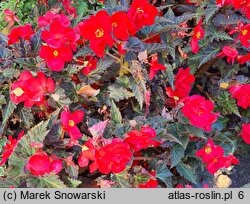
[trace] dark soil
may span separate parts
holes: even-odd
[[[239,164],[234,167],[233,172],[234,172],[230,177],[232,181],[232,185],[229,187],[235,188],[239,188],[245,185],[246,184],[250,183],[250,154],[249,152],[248,154],[241,156],[236,157],[240,160]]]

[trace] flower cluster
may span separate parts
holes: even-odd
[[[101,173],[106,174],[111,173],[109,172],[116,173],[120,173],[126,168],[126,164],[131,160],[132,156],[132,150],[136,152],[149,147],[158,147],[161,143],[152,139],[156,138],[156,133],[154,129],[149,127],[141,127],[141,131],[135,130],[126,133],[127,137],[123,140],[116,138],[111,141],[106,139],[101,146],[93,139],[89,139],[82,147],[82,151],[78,159],[78,163],[80,167],[84,167],[88,166],[90,161],[92,161],[89,167],[90,168],[90,172],[94,172],[98,169]]]
[[[201,158],[204,163],[206,163],[207,168],[208,172],[212,174],[216,173],[219,169],[223,168],[227,168],[233,164],[234,165],[238,164],[239,160],[232,155],[225,156],[224,153],[224,149],[221,147],[214,144],[213,140],[209,139],[207,142],[206,146],[196,152],[196,156]]]
[[[42,31],[41,36],[42,40],[45,42],[42,46],[40,50],[39,56],[46,61],[49,68],[54,71],[59,71],[63,69],[66,62],[70,62],[73,57],[72,51],[76,51],[76,43],[79,38],[79,36],[74,29],[69,27],[69,19],[63,15],[54,14],[49,12],[41,19],[39,25],[42,26],[49,22],[49,30],[46,29]]]
[[[103,10],[97,12],[95,16],[93,15],[88,19],[82,22],[78,25],[79,32],[82,38],[90,41],[90,48],[94,51],[97,56],[102,57],[104,56],[104,51],[107,45],[111,48],[116,40],[121,40],[126,41],[130,35],[132,36],[139,30],[143,27],[146,26],[152,25],[156,16],[159,14],[156,8],[147,2],[147,0],[136,0],[132,2],[130,9],[126,12],[121,11],[119,12],[115,12],[111,17],[107,12]],[[113,35],[115,38],[114,40]]]
[[[24,102],[24,106],[28,108],[28,107],[32,107],[34,105],[40,106],[41,105],[45,105],[46,99],[46,94],[50,94],[54,92],[55,88],[55,83],[53,79],[51,78],[46,78],[43,72],[38,72],[36,77],[33,76],[31,72],[27,71],[23,71],[19,77],[19,80],[13,83],[10,88],[10,98],[14,103],[18,104],[22,102]]]
[[[60,159],[56,159],[52,160],[44,151],[38,150],[37,152],[30,157],[28,162],[26,166],[26,169],[31,172],[34,176],[43,176],[44,174],[55,173],[55,174],[59,173],[62,169],[63,165],[62,166],[62,162]]]
[[[218,113],[213,113],[214,105],[212,101],[208,100],[207,100],[202,96],[198,95],[194,95],[185,99],[184,103],[184,107],[181,110],[184,116],[187,117],[192,125],[203,129],[203,130],[208,132],[212,130],[212,126],[211,126],[215,121],[216,123]]]

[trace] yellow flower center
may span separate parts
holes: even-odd
[[[179,99],[179,97],[177,96],[175,96],[173,97],[175,101],[178,101]]]
[[[243,36],[246,36],[248,32],[248,30],[247,29],[243,29],[245,30],[241,30],[243,31],[241,32]]]
[[[229,86],[229,84],[225,82],[221,82],[223,83],[220,83],[220,88],[225,89],[227,89]]]
[[[60,39],[61,37],[61,35],[60,34],[56,34],[55,39]]]
[[[24,92],[22,89],[23,88],[18,87],[12,91],[14,92],[12,93],[16,94],[14,95],[18,97],[22,95]]]
[[[210,147],[206,147],[205,150],[204,150],[206,154],[210,154],[212,150]]]
[[[201,35],[201,32],[199,30],[196,35],[196,38],[199,39],[200,39]]]
[[[72,127],[76,124],[75,123],[73,120],[69,120],[68,123],[69,126]]]
[[[53,53],[54,56],[57,57],[59,53],[56,49]]]
[[[82,151],[85,151],[89,149],[87,146],[83,145],[82,147]]]
[[[102,29],[97,29],[95,32],[96,37],[99,38],[100,38],[104,36],[104,30]]]
[[[217,157],[216,159],[215,157],[213,160],[213,163],[217,163],[218,161]]]
[[[118,24],[116,23],[118,22],[113,22],[112,25],[112,27],[116,28]]]
[[[137,7],[137,11],[141,13],[143,13],[145,11],[139,7],[138,9]]]

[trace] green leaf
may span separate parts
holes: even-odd
[[[201,53],[200,64],[199,62],[199,67],[212,59],[216,57],[220,50],[220,48],[218,47],[214,47],[210,45],[211,46],[208,46],[204,49],[203,50]]]
[[[4,95],[0,95],[0,107],[2,110],[2,105],[6,104],[6,101]]]
[[[66,174],[67,172],[69,176],[74,179],[78,178],[79,168],[79,166],[77,165],[70,165],[69,167],[68,165],[66,169],[65,167]]]
[[[104,72],[115,63],[115,60],[112,58],[107,56],[103,59],[101,59],[98,61],[96,69],[91,72],[87,75],[87,77],[93,80],[97,80],[101,78]]]
[[[233,41],[234,39],[227,34],[227,33],[222,30],[217,30],[219,29],[213,26],[209,26],[207,34],[209,37],[210,42],[213,42],[215,39],[216,41],[223,40],[221,41],[225,40],[229,40]]]
[[[113,85],[112,85],[108,87],[108,89],[110,93],[109,95],[111,99],[112,99],[117,102],[121,100],[127,99],[134,96],[134,94],[126,89],[122,87],[117,87]]]
[[[0,188],[10,188],[10,186],[19,187],[20,185],[20,181],[17,179],[4,178],[0,178]]]
[[[214,140],[215,144],[220,146],[224,149],[225,155],[234,154],[235,151],[237,147],[236,144],[237,144],[235,140],[234,142],[230,137],[231,137],[235,136],[231,133],[229,132],[226,132],[222,133],[215,137]]]
[[[204,139],[206,139],[206,137],[203,130],[199,128],[195,127],[191,125],[186,125],[185,127],[188,132],[194,136]]]
[[[180,163],[182,158],[184,157],[184,153],[185,151],[182,145],[178,144],[175,144],[173,148],[170,153],[170,158],[171,156],[172,163],[170,168],[172,168]]]
[[[180,175],[184,177],[187,180],[195,184],[197,184],[197,177],[196,173],[190,166],[183,163],[179,163],[176,167],[176,169]]]
[[[59,113],[61,109],[58,109],[52,113],[51,114],[51,118],[47,119],[46,121],[42,121],[33,127],[22,137],[14,151],[17,155],[21,155],[25,158],[26,158],[33,154],[35,150],[30,144],[31,142],[38,143],[42,143],[50,130],[51,127],[54,122],[58,116]]]
[[[31,177],[27,178],[27,186],[30,188],[66,188],[67,186],[59,179],[58,175],[52,174],[47,174],[42,177]]]
[[[19,116],[21,120],[21,122],[23,122],[25,126],[29,128],[30,127],[31,127],[34,121],[34,117],[31,109],[29,108],[22,108],[19,112]]]
[[[10,168],[8,170],[8,177],[10,178],[14,178],[21,175],[25,175],[24,169],[25,167],[25,163],[23,158],[19,155],[15,153],[12,153],[12,154],[9,159],[8,164]]]
[[[65,91],[64,89],[58,86],[57,86],[54,94],[52,94],[50,100],[49,98],[49,103],[52,107],[57,108],[58,108],[58,103],[60,108],[61,107],[69,105],[71,103],[70,99],[66,96]]]
[[[72,188],[76,188],[83,182],[75,179],[69,178],[68,177],[69,183],[69,187]]]
[[[130,71],[133,77],[134,78],[130,78],[130,88],[133,92],[135,96],[135,97],[138,102],[140,106],[140,110],[141,108],[142,110],[143,104],[145,100],[146,84],[145,76],[144,75],[142,66],[140,62],[136,60],[132,60],[130,63]]]
[[[4,168],[2,167],[0,167],[0,177],[3,177],[5,174]]]
[[[10,100],[6,106],[3,112],[3,125],[6,124],[7,121],[13,113],[16,107],[16,105]]]
[[[128,178],[128,174],[127,169],[122,172],[117,174],[114,174],[114,179],[118,184],[121,188],[130,188],[132,187],[129,183],[128,179],[125,178]]]
[[[136,84],[134,80],[130,80],[130,85],[131,85],[130,87],[133,92],[135,96],[135,97],[139,104],[141,109],[142,109],[144,101],[144,91],[142,87],[140,85]]]
[[[110,110],[112,120],[117,124],[121,124],[122,118],[120,111],[116,105],[112,100],[111,102],[111,112]]]
[[[230,114],[234,114],[240,117],[242,116],[240,115],[238,107],[236,103],[236,100],[232,98],[230,94],[228,92],[224,91],[225,92],[222,92],[220,96],[216,99],[215,100],[217,103],[218,104],[217,109],[219,109],[221,113],[225,115]]]
[[[156,174],[156,178],[160,179],[162,181],[167,185],[165,186],[169,186],[169,182],[168,178],[174,175],[170,172],[170,170],[166,167],[166,163],[165,163],[161,161],[161,162],[156,163],[156,170],[155,168]]]
[[[155,43],[147,43],[146,42],[145,47],[148,53],[149,54],[151,55],[152,54],[166,50],[166,46],[165,44]]]
[[[175,76],[173,72],[173,67],[169,64],[168,63],[164,65],[168,68],[167,69],[166,71],[163,71],[163,73],[166,72],[167,73],[167,77],[170,84],[173,90],[174,88],[174,86]]]
[[[167,134],[164,134],[163,138],[168,141],[175,142],[181,145],[182,145],[181,141],[176,137],[174,135],[166,133]]]
[[[208,24],[212,17],[218,12],[219,8],[219,7],[214,4],[214,2],[210,3],[209,3],[205,11],[205,18],[206,24]]]

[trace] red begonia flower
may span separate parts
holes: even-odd
[[[240,162],[239,161],[236,157],[231,154],[225,157],[226,160],[224,169],[225,168],[227,168],[231,166],[232,165],[236,165]]]
[[[72,48],[71,49],[75,50],[76,46],[76,42],[79,38],[79,34],[76,34],[73,28],[68,28],[66,27],[57,20],[56,20],[50,24],[50,29],[48,30],[43,30],[41,34],[41,38],[51,47],[55,48],[66,47],[68,46]]]
[[[5,18],[4,19],[6,20],[4,21],[9,23],[9,27],[12,27],[14,25],[15,21],[18,22],[20,22],[19,18],[14,14],[14,12],[9,9],[6,9],[2,12],[5,14]]]
[[[18,81],[15,82],[11,85],[10,90],[10,99],[16,104],[23,102],[25,107],[31,107],[34,105],[40,106],[38,105],[44,104],[45,100],[45,95],[48,93],[53,93],[55,89],[55,84],[52,78],[47,79],[43,73],[42,72],[38,72],[36,77],[35,77],[28,71],[23,71],[20,76]]]
[[[176,75],[174,84],[175,90],[174,90],[170,87],[166,87],[166,94],[171,98],[175,98],[173,99],[177,100],[181,99],[189,95],[190,92],[192,87],[191,87],[195,80],[195,78],[193,74],[190,74],[190,68],[185,68],[187,69],[180,68],[178,71],[177,75]]]
[[[249,44],[250,38],[250,24],[242,25],[240,24],[239,28],[238,32],[239,30],[239,34],[236,40],[238,40],[239,39],[242,45],[246,47],[247,49],[250,45],[250,42]]]
[[[32,29],[31,25],[29,24],[25,24],[27,25],[17,27],[12,29],[9,35],[8,36],[8,45],[10,45],[18,42],[20,38],[26,40],[31,40],[29,39],[33,36],[34,32]]]
[[[39,55],[43,60],[44,58],[49,68],[53,71],[60,71],[64,68],[65,62],[69,62],[72,60],[73,56],[72,51],[70,47],[67,47],[53,48],[47,45],[42,45]]]
[[[224,153],[224,149],[222,147],[215,145],[211,139],[210,138],[207,142],[206,146],[196,152],[196,156],[199,157],[201,157],[203,162],[207,162],[212,159],[216,157],[222,156]]]
[[[213,113],[214,105],[210,100],[206,100],[203,96],[198,95],[194,95],[185,99],[184,106],[181,110],[184,116],[188,118],[191,124],[196,127],[202,128],[204,131],[208,132],[212,130],[212,126],[211,126],[215,121],[216,123],[218,113]]]
[[[212,158],[209,162],[208,160],[207,167],[207,169],[209,173],[213,174],[217,172],[220,169],[225,167],[227,159],[223,156],[219,156],[219,157]]]
[[[95,161],[95,152],[96,148],[94,146],[92,142],[94,141],[91,139],[87,141],[82,148],[82,151],[78,159],[78,165],[81,167],[85,167],[89,165],[89,161]]]
[[[43,16],[40,16],[38,19],[38,25],[41,27],[45,27],[52,23],[53,22],[57,20],[58,21],[65,27],[69,27],[71,23],[70,24],[70,19],[66,16],[63,14],[56,14],[50,11],[48,12]]]
[[[243,64],[250,61],[250,53],[249,53],[245,55],[244,56],[240,55],[237,56],[237,61],[241,64]]]
[[[78,110],[74,112],[71,114],[68,108],[66,107],[64,111],[62,112],[60,117],[61,119],[63,129],[68,133],[72,141],[74,141],[82,137],[82,134],[76,125],[82,121],[84,116],[84,112],[80,110]]]
[[[150,4],[149,4],[147,0],[134,0],[132,3],[130,8],[127,13],[130,20],[130,21],[134,23],[137,31],[141,29],[142,27],[147,26],[153,25],[155,21],[155,17],[158,15],[158,11],[157,8],[156,8]]]
[[[50,160],[47,154],[44,152],[40,150],[39,150],[29,158],[28,165],[27,163],[26,169],[32,173],[33,175],[38,176],[42,176],[47,173],[48,175],[50,172]]]
[[[53,160],[50,165],[50,172],[57,174],[60,173],[63,167],[62,162],[61,160],[57,159],[58,160]]]
[[[22,131],[18,134],[18,138],[16,139],[14,138],[10,135],[8,138],[8,140],[3,148],[4,152],[3,150],[1,158],[0,166],[4,165],[13,152],[19,141],[22,137],[24,135],[24,131]]]
[[[107,44],[110,47],[112,47],[114,42],[111,35],[112,31],[112,25],[111,20],[109,15],[106,11],[102,10],[95,15],[90,16],[90,18],[84,21],[78,25],[80,35],[85,39],[90,41],[90,48],[95,52],[97,56],[102,57],[104,57],[104,51]]]
[[[124,142],[128,143],[131,149],[135,150],[133,151],[138,151],[142,149],[145,149],[149,147],[156,147],[160,145],[160,142],[154,140],[156,137],[156,133],[154,129],[149,127],[141,127],[141,129],[140,131],[136,130],[131,131],[126,133],[127,137],[125,138]]]
[[[237,100],[237,105],[243,107],[241,108],[248,109],[246,108],[250,107],[250,84],[242,84],[244,85],[239,84],[241,85],[236,85],[231,87],[229,90],[230,94],[231,92],[232,98],[238,99]]]
[[[95,153],[96,161],[95,159],[96,166],[99,170],[102,174],[116,173],[114,174],[119,173],[125,170],[127,163],[131,160],[132,156],[129,145],[123,142],[118,138],[114,138],[111,143],[101,148],[96,150],[96,155]]]
[[[245,143],[250,144],[250,123],[246,124],[242,124],[242,127],[241,136],[243,139]]]
[[[238,54],[238,52],[234,47],[228,46],[224,46],[222,50],[217,56],[218,57],[222,58],[226,56],[227,57],[227,61],[228,63],[232,62],[233,65],[234,63],[234,62]]]
[[[88,56],[85,62],[86,64],[86,66],[82,69],[82,73],[85,75],[87,75],[91,73],[92,71],[96,69],[97,65],[98,59],[92,56]]]
[[[163,65],[158,63],[158,55],[156,54],[152,56],[150,62],[150,72],[149,77],[150,75],[150,80],[152,80],[158,71],[162,70],[166,70],[167,68]]]
[[[200,19],[198,23],[195,27],[193,33],[193,35],[191,39],[191,48],[193,53],[197,53],[199,50],[199,46],[198,41],[202,39],[203,38],[205,33],[201,26],[202,22],[202,19]]]
[[[131,23],[128,17],[126,12],[119,11],[119,12],[114,13],[111,17],[111,21],[113,29],[113,33],[115,37],[116,38],[120,40],[124,40],[125,41],[128,39],[129,35],[134,35],[136,32],[134,25]]]

